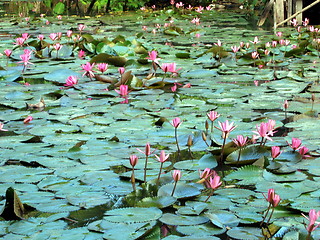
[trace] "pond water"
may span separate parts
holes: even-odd
[[[6,190],[11,186],[25,207],[25,214],[17,214],[17,197],[14,198],[14,211],[9,217],[2,214],[0,236],[4,239],[195,239],[298,239],[299,235],[306,237],[307,233],[301,213],[307,214],[310,209],[319,209],[320,185],[317,180],[320,175],[318,113],[320,106],[318,98],[319,86],[319,45],[316,33],[305,26],[299,33],[294,27],[279,29],[281,37],[262,29],[253,29],[241,13],[211,10],[200,13],[186,10],[171,9],[159,11],[151,10],[92,18],[66,17],[33,17],[29,19],[22,17],[2,18],[0,30],[0,53],[7,49],[14,50],[10,56],[3,55],[0,59],[1,112],[0,119],[3,125],[0,135],[1,142],[0,179],[1,209],[6,205]],[[275,120],[274,134],[267,133],[265,140],[271,138],[261,145],[261,138],[239,150],[231,140],[240,135],[252,137],[260,124]],[[199,170],[214,168],[223,183],[206,202],[210,190],[200,183]],[[268,222],[264,218],[269,204],[264,197],[271,187],[282,198]],[[80,67],[88,62],[108,62],[108,69],[103,73],[95,68],[91,77]],[[227,120],[237,126],[224,139],[218,127]],[[138,163],[134,168],[136,192],[133,191],[130,155],[138,155]],[[160,163],[154,155],[160,155],[162,149],[170,156],[164,164],[158,181]],[[294,150],[289,146],[293,138],[299,138],[308,151]],[[170,73],[159,68],[164,63],[176,63],[177,73]],[[212,129],[206,114],[213,110],[220,114]],[[173,170],[182,170],[174,195]],[[272,160],[271,146],[280,146],[282,153]],[[156,65],[146,58],[153,49],[158,53]],[[77,84],[65,86],[69,76],[76,76]],[[120,85],[129,85],[129,92],[121,97]],[[172,120],[178,117],[182,120],[176,131]],[[21,55],[31,55],[24,68]],[[29,33],[21,45],[15,39]],[[240,42],[245,44],[234,54],[231,46],[240,46]],[[317,230],[312,233],[313,239],[320,239]],[[196,17],[200,18],[200,24],[190,22]],[[49,34],[60,32],[62,36],[55,37]],[[24,123],[27,116],[32,116],[32,121]],[[85,51],[85,56],[79,57],[79,50]],[[119,67],[125,67],[123,75],[119,73]],[[274,40],[274,46],[264,45]],[[149,156],[145,165],[145,150]],[[70,38],[65,34],[72,29]],[[260,56],[253,59],[254,51]],[[289,105],[284,109],[285,99]]]

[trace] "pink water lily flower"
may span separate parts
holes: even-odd
[[[240,46],[233,45],[235,46],[231,46],[231,48],[233,52],[233,53],[237,53],[240,49]]]
[[[107,71],[108,67],[108,64],[106,63],[98,63],[96,66],[98,70],[102,73],[105,73],[103,72]]]
[[[192,23],[196,25],[200,25],[200,18],[196,17],[192,19],[191,22]]]
[[[285,110],[289,108],[289,105],[288,100],[285,100],[283,104],[283,107]]]
[[[315,209],[311,209],[309,212],[309,217],[305,216],[302,212],[303,217],[307,219],[309,222],[307,226],[306,225],[306,229],[308,232],[309,233],[310,233],[317,229],[320,225],[319,221],[318,223],[317,221],[320,216],[320,211],[316,211]]]
[[[257,36],[255,36],[253,41],[250,41],[251,43],[256,44],[260,42],[261,41],[259,41]]]
[[[26,124],[32,121],[33,119],[33,117],[31,116],[29,116],[27,117],[23,120],[24,125],[25,124]]]
[[[178,117],[177,117],[173,119],[170,123],[173,127],[178,128],[182,122],[180,118]]]
[[[300,139],[296,138],[292,138],[291,143],[291,145],[288,141],[287,143],[293,150],[294,151],[296,150],[301,146],[302,142]]]
[[[55,41],[57,38],[57,34],[55,33],[51,33],[50,32],[49,37],[52,41]]]
[[[244,137],[243,135],[238,135],[234,140],[233,138],[233,142],[237,145],[235,146],[242,148],[240,147],[244,147],[247,143],[248,141],[248,137]]]
[[[7,129],[3,129],[4,125],[4,124],[0,122],[0,131],[9,131]]]
[[[177,72],[183,68],[176,69],[176,63],[164,63],[161,65],[161,69],[166,73],[167,72],[175,73],[179,73]]]
[[[148,52],[149,57],[146,57],[146,59],[148,59],[152,61],[157,61],[157,55],[158,55],[157,51],[153,50],[154,51]]]
[[[130,155],[129,160],[130,158],[130,163],[132,167],[135,167],[138,162],[138,157],[135,155]]]
[[[82,59],[86,56],[85,51],[84,51],[81,49],[78,53],[78,58],[81,59]]]
[[[92,77],[94,77],[94,73],[93,73],[94,71],[92,70],[94,66],[94,63],[90,64],[90,62],[85,63],[87,64],[82,64],[81,67],[85,73],[82,75],[85,76],[85,75],[88,76],[92,81]]]
[[[53,45],[53,48],[57,51],[59,51],[62,47],[63,46],[59,43],[57,43]]]
[[[234,126],[234,122],[229,123],[229,122],[227,119],[225,122],[221,122],[219,121],[218,123],[220,127],[221,128],[215,127],[218,129],[222,132],[222,136],[224,139],[227,138],[228,134],[236,128],[236,126]]]
[[[128,85],[120,85],[120,90],[115,89],[115,91],[123,97],[126,97],[127,96],[129,92],[128,91]]]
[[[303,146],[299,149],[299,152],[303,159],[305,159],[312,156],[308,155],[306,154],[310,151],[309,150],[307,147]]]
[[[209,187],[212,189],[217,189],[220,185],[221,187],[222,182],[220,180],[220,176],[216,175],[212,178],[211,175],[208,182],[209,183]]]
[[[176,182],[178,182],[181,178],[181,171],[179,170],[174,170],[172,173],[173,180]]]
[[[265,199],[274,207],[276,207],[279,203],[281,199],[279,195],[275,194],[275,190],[272,188],[268,190],[268,197]]]
[[[119,67],[118,70],[119,74],[121,75],[125,73],[125,68],[123,67]]]
[[[283,151],[280,151],[280,147],[278,146],[272,146],[271,149],[271,155],[273,159],[277,158]]]
[[[251,53],[251,57],[254,59],[255,59],[259,57],[259,53],[255,51]]]
[[[200,178],[202,179],[206,179],[213,175],[216,175],[216,172],[210,168],[205,168],[203,172],[200,172]]]
[[[84,30],[86,26],[83,24],[79,24],[78,27],[78,31],[79,29],[80,33]]]
[[[216,44],[215,42],[214,45],[221,47],[222,45],[222,43],[219,39]]]
[[[155,155],[155,156],[159,162],[163,163],[164,162],[168,159],[170,154],[168,154],[166,155],[164,150],[161,150],[160,155],[159,156]]]
[[[29,61],[31,57],[31,54],[26,53],[21,55],[20,54],[20,59],[23,60],[18,62],[18,63],[22,63],[24,66],[23,70],[22,71],[24,72],[28,64],[34,64]]]
[[[66,84],[64,84],[64,86],[71,87],[77,84],[78,82],[78,78],[75,76],[69,76],[66,80]]]
[[[219,112],[213,111],[209,111],[211,112],[207,113],[207,115],[211,122],[212,121],[213,122],[214,121],[221,115],[217,113]]]
[[[73,37],[72,36],[73,31],[72,30],[68,30],[66,33],[67,37],[69,38]]]
[[[271,131],[270,133],[270,125],[267,123],[262,122],[262,123],[259,124],[261,125],[256,125],[256,127],[257,131],[252,131],[257,134],[258,134],[258,137],[260,137],[264,139],[268,139],[268,140],[272,141],[272,139],[270,137],[272,133]]]
[[[13,44],[16,45],[23,46],[23,45],[25,41],[25,39],[21,37],[19,37],[15,39],[17,41]]]
[[[8,49],[5,49],[4,52],[7,57],[10,57],[12,53],[12,50]]]
[[[43,41],[45,37],[44,36],[43,34],[40,34],[36,37],[41,41]]]
[[[204,9],[204,7],[200,6],[196,8],[195,11],[199,13],[203,13],[202,12]]]

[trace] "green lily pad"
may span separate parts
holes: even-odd
[[[241,240],[258,240],[262,237],[264,237],[261,234],[261,229],[249,227],[237,227],[229,230],[228,229],[227,235],[233,238]]]
[[[177,199],[194,197],[195,196],[199,195],[200,193],[199,189],[191,185],[184,183],[178,182],[176,186],[176,188],[174,192],[173,197],[177,198]],[[174,185],[173,183],[169,183],[171,184],[167,184],[160,187],[158,192],[158,196],[171,196],[171,195]]]
[[[105,212],[105,216],[104,219],[111,222],[118,223],[137,223],[150,222],[150,221],[159,219],[162,215],[162,211],[158,208],[152,207],[146,208],[138,207],[136,208],[121,208],[110,210]]]
[[[188,235],[194,237],[207,237],[213,235],[218,235],[223,233],[227,230],[226,229],[222,229],[217,227],[210,223],[206,223],[206,224],[197,225],[187,226],[178,226],[176,230],[180,233],[186,235]]]
[[[250,165],[246,166],[244,166],[226,176],[224,179],[226,181],[238,180],[240,181],[236,184],[243,185],[253,185],[260,181],[263,181],[262,174],[263,176],[263,170],[260,168],[256,166]]]
[[[192,225],[197,225],[205,223],[209,221],[210,220],[206,217],[202,216],[197,216],[179,215],[168,213],[166,213],[162,215],[162,216],[159,220],[163,223],[169,225],[187,226]]]
[[[240,164],[248,164],[252,163],[256,161],[260,158],[265,156],[269,156],[270,154],[270,152],[265,148],[256,145],[252,145],[241,149],[241,151],[240,158],[238,162],[238,156],[240,151],[239,149],[233,152],[227,156],[226,161],[227,164],[231,164],[235,165]]]
[[[166,196],[162,197],[150,197],[144,198],[140,201],[137,204],[138,207],[149,207],[164,208],[169,206],[176,202],[176,198],[169,196]]]

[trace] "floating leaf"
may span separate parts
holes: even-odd
[[[120,235],[122,239],[134,240],[139,238],[150,231],[156,224],[156,221],[155,221],[144,223],[130,223],[132,224],[117,223],[117,225],[110,227],[109,223],[109,227],[105,229],[103,237],[104,239],[117,240],[118,240]]]
[[[182,207],[178,209],[178,213],[184,215],[199,215],[207,208],[208,204],[203,202],[199,202],[190,201],[186,202],[186,206]]]
[[[176,198],[169,196],[161,196],[159,197],[150,197],[144,198],[140,201],[137,204],[138,207],[149,207],[164,208],[169,206],[175,203],[177,200]]]
[[[262,176],[263,174],[263,170],[256,166],[248,165],[240,168],[238,170],[231,173],[224,178],[225,181],[239,180],[238,184],[243,185],[253,185],[257,183],[258,181],[262,181],[263,180]]]
[[[240,160],[238,162],[238,157],[240,149],[237,150],[228,155],[226,159],[226,163],[235,165],[238,164],[249,164],[254,162],[260,158],[264,156],[270,156],[270,150],[269,152],[266,148],[255,145],[251,145],[251,146],[246,147],[241,150]]]
[[[258,240],[262,238],[260,237],[264,237],[261,234],[261,229],[257,228],[249,227],[238,227],[228,230],[227,235],[233,238],[241,240]]]
[[[174,192],[174,197],[179,199],[182,198],[187,198],[196,196],[201,193],[200,192],[199,189],[191,185],[184,183],[178,182],[176,186],[176,188]],[[158,196],[171,196],[172,191],[173,189],[174,183],[171,183],[161,186],[158,192]]]
[[[205,223],[209,221],[208,217],[198,216],[178,215],[169,213],[166,213],[162,215],[162,216],[159,220],[163,223],[169,225],[176,225],[180,226],[191,225],[196,225]]]
[[[162,211],[160,209],[153,207],[147,208],[137,207],[135,208],[121,208],[110,210],[105,212],[105,216],[104,219],[111,222],[120,223],[137,223],[148,222],[150,221],[159,219],[162,215]]]
[[[216,210],[212,212],[207,212],[206,211],[205,216],[209,218],[212,223],[216,226],[220,228],[231,227],[237,227],[240,221],[233,213],[226,211],[220,210]]]
[[[113,56],[105,53],[101,53],[93,57],[90,61],[90,63],[107,63],[113,65],[117,67],[122,67],[126,64],[127,60],[126,58],[118,56]]]
[[[6,190],[6,202],[3,210],[1,214],[0,215],[2,217],[6,220],[20,220],[24,218],[25,211],[24,207],[15,191],[12,187],[11,187]]]
[[[176,230],[182,234],[187,235],[189,235],[193,237],[201,237],[199,236],[205,237],[206,240],[208,236],[217,235],[224,233],[227,230],[224,228],[222,229],[215,226],[211,223],[206,223],[206,224],[187,226],[178,226]]]

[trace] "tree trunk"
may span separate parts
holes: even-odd
[[[110,8],[110,6],[111,0],[108,0],[107,4],[106,5],[106,10],[105,10],[107,14],[109,12]]]
[[[86,14],[89,15],[90,15],[91,12],[96,1],[97,0],[92,0],[89,6]]]
[[[128,9],[127,8],[127,4],[128,0],[125,0],[124,3],[123,7],[123,11],[127,11]]]

